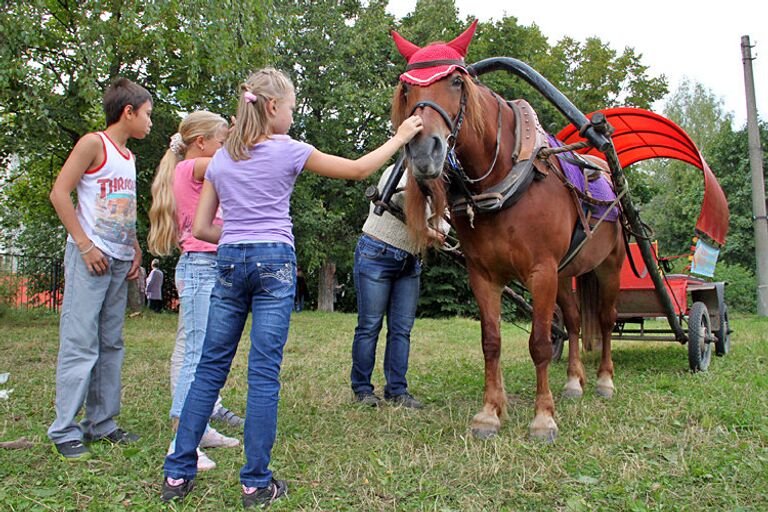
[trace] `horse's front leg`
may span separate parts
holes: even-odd
[[[554,418],[554,403],[548,381],[548,368],[552,355],[551,332],[551,323],[558,286],[557,269],[556,262],[546,266],[540,266],[532,272],[529,281],[533,304],[532,332],[529,341],[529,350],[535,367],[537,382],[535,405],[535,416],[529,427],[530,434],[533,438],[550,442],[554,441],[558,428]]]
[[[500,363],[501,343],[500,329],[501,297],[502,286],[488,280],[474,272],[470,272],[470,283],[479,307],[481,320],[482,345],[485,367],[485,385],[483,403],[483,408],[473,418],[471,424],[472,435],[480,439],[486,439],[497,434],[501,425],[501,420],[507,418],[507,400]]]

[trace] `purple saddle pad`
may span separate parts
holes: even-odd
[[[589,182],[589,195],[595,199],[605,201],[612,201],[616,199],[616,195],[611,185],[604,175],[601,174],[597,180]],[[585,192],[585,179],[582,170],[576,165],[563,159],[558,156],[560,165],[567,180],[583,193]],[[607,206],[588,204],[587,205],[593,213],[593,219],[600,219],[605,213],[608,207]],[[605,221],[614,222],[618,219],[618,207],[613,207],[611,212],[605,217]],[[561,147],[563,144],[551,135],[547,135],[550,143],[551,147]],[[564,153],[570,156],[570,158],[575,159],[572,153]],[[580,201],[583,207],[583,201]]]

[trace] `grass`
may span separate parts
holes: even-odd
[[[713,360],[708,373],[689,374],[686,349],[676,344],[617,342],[614,346],[617,395],[608,402],[594,395],[596,359],[587,356],[588,382],[584,398],[573,402],[558,398],[565,381],[565,362],[551,365],[550,380],[555,394],[560,435],[552,446],[528,440],[527,426],[533,415],[534,373],[527,351],[527,334],[511,325],[504,325],[503,367],[511,414],[496,439],[475,441],[469,433],[469,419],[481,407],[483,376],[478,322],[464,319],[418,320],[414,329],[409,382],[411,391],[427,405],[421,412],[389,407],[375,410],[352,405],[348,381],[351,340],[356,321],[353,315],[304,312],[294,315],[283,368],[278,436],[271,465],[278,477],[290,479],[290,498],[275,504],[273,510],[434,510],[438,511],[511,510],[768,510],[768,346],[765,342],[768,320],[749,317],[733,319],[732,354]],[[45,431],[53,419],[54,375],[58,347],[56,316],[8,311],[1,317],[0,372],[11,372],[10,381],[0,388],[15,388],[9,400],[0,400],[0,442],[26,437],[34,446],[24,450],[0,450],[0,510],[158,510],[163,457],[170,438],[168,365],[177,318],[174,314],[144,315],[125,321],[126,357],[123,372],[123,406],[119,424],[143,437],[137,445],[124,448],[95,444],[93,460],[75,465],[60,461],[52,452]],[[172,510],[225,510],[239,507],[238,471],[244,459],[240,449],[209,450],[219,467],[198,477],[196,489],[183,504],[167,507]],[[245,405],[247,337],[241,345],[224,393],[225,405],[242,414]],[[383,386],[381,343],[374,385]]]

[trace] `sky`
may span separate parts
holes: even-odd
[[[684,78],[703,84],[718,98],[722,98],[725,111],[734,113],[734,128],[739,129],[747,123],[746,101],[740,37],[748,34],[752,46],[753,68],[758,114],[762,120],[768,120],[768,4],[760,0],[730,0],[716,4],[699,0],[644,0],[632,2],[578,2],[559,0],[538,2],[455,0],[462,20],[471,15],[485,21],[511,15],[517,18],[518,24],[527,26],[535,23],[552,45],[566,35],[581,41],[595,35],[620,53],[627,45],[643,56],[641,62],[648,67],[651,76],[666,75],[670,92],[675,91]],[[390,0],[388,11],[399,18],[413,11],[416,0]],[[653,109],[661,114],[663,100],[654,104]]]

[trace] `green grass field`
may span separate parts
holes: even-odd
[[[585,357],[589,378],[584,398],[572,402],[558,397],[565,380],[565,361],[549,367],[561,433],[552,446],[529,440],[527,426],[532,417],[535,380],[527,348],[527,334],[512,325],[504,325],[503,361],[510,416],[496,439],[478,442],[469,434],[469,421],[481,405],[483,378],[478,322],[467,319],[418,320],[414,329],[409,380],[411,392],[427,404],[421,412],[386,406],[377,410],[353,405],[348,383],[351,340],[355,324],[353,315],[306,312],[294,315],[284,360],[278,434],[271,465],[277,476],[289,480],[290,498],[275,504],[273,510],[430,510],[447,511],[502,510],[768,510],[768,320],[733,318],[732,354],[713,360],[708,373],[688,373],[686,348],[676,344],[617,342],[614,349],[616,396],[608,402],[594,395],[596,358]],[[95,444],[93,460],[75,464],[62,462],[53,454],[45,431],[53,419],[54,378],[58,344],[56,316],[8,311],[1,318],[0,373],[11,372],[10,380],[1,389],[14,388],[9,400],[0,400],[0,442],[26,437],[34,445],[24,450],[0,450],[0,510],[158,510],[163,458],[170,438],[168,366],[177,317],[171,314],[141,316],[127,319],[121,426],[143,436],[138,444],[124,448]],[[196,489],[184,503],[167,507],[173,510],[226,510],[239,508],[240,492],[238,473],[244,456],[240,448],[208,450],[219,467],[198,476]],[[224,393],[225,405],[240,413],[245,411],[247,341],[244,337]],[[379,391],[382,387],[382,341],[374,381]]]

